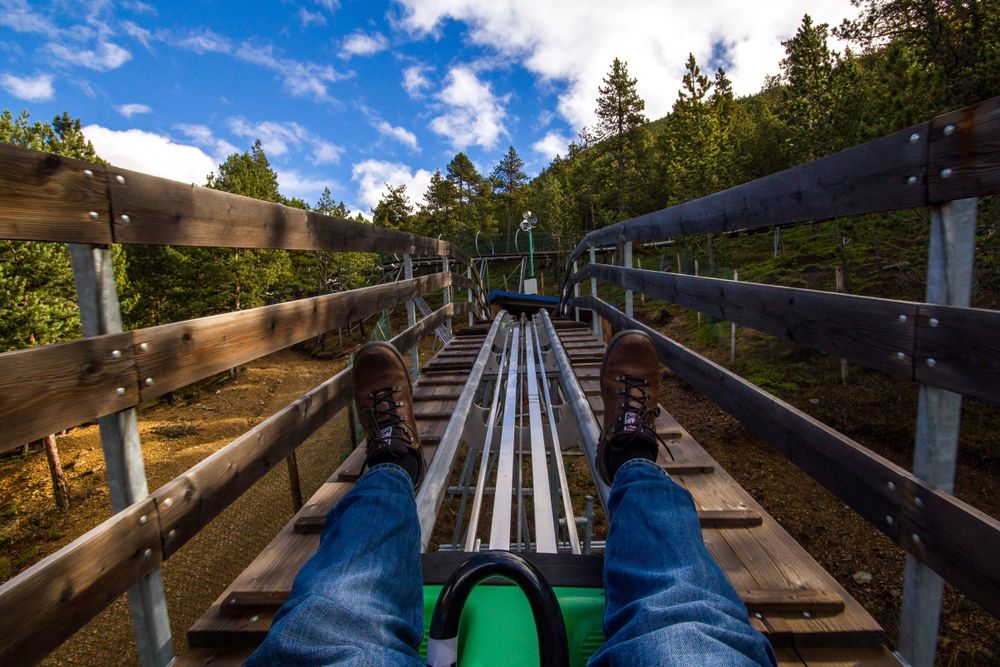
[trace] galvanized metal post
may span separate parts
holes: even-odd
[[[467,270],[467,277],[469,281],[468,290],[468,302],[469,306],[468,319],[468,326],[470,327],[474,325],[473,310],[473,294],[472,271],[471,264]]]
[[[593,336],[600,338],[601,334],[598,312],[592,310],[592,320]],[[597,277],[592,276],[590,280],[591,284],[591,293],[596,299],[598,296]],[[596,264],[596,248],[590,248],[590,264]]]
[[[87,337],[123,331],[110,249],[106,246],[70,243],[70,253],[83,332]],[[112,509],[116,513],[149,496],[137,424],[136,409],[131,408],[98,419]],[[160,569],[155,569],[128,590],[128,598],[140,662],[145,667],[168,665],[174,660],[172,641]]]
[[[451,286],[446,286],[443,290],[443,306],[447,306],[451,301]],[[447,255],[442,255],[442,271],[448,274],[450,270],[449,259]],[[452,334],[452,319],[448,318],[446,321],[446,327],[448,332],[449,338]]]
[[[580,286],[579,282],[574,282],[573,289],[573,294],[574,298],[580,297]],[[580,322],[580,309],[575,307],[575,321]],[[572,267],[574,275],[578,272],[578,262],[574,260]]]
[[[974,262],[977,198],[949,202],[932,209],[926,299],[928,303],[965,307],[969,306]],[[935,489],[949,493],[953,491],[958,442],[962,396],[939,388],[920,385],[914,464],[914,474]],[[911,555],[907,555],[905,568],[903,602],[900,624],[899,651],[905,661],[914,667],[931,667],[934,663],[939,624],[943,582],[941,578]],[[934,365],[934,359],[914,359],[915,363]],[[932,321],[929,326],[948,326],[947,322]]]
[[[633,245],[631,241],[629,241],[624,244],[623,257],[623,262],[622,264],[624,268],[633,268]],[[628,289],[625,292],[625,312],[628,317],[633,317],[633,309],[634,295],[632,290]]]
[[[730,357],[731,363],[735,362],[736,354],[736,323],[732,321],[731,325],[730,348]],[[738,282],[738,272],[734,270],[733,277],[733,281]]]
[[[411,378],[415,379],[419,373],[419,356],[418,345],[414,345],[410,350],[411,362]],[[413,266],[411,254],[405,253],[403,256],[403,277],[408,280],[413,278]],[[408,328],[413,327],[416,323],[416,304],[412,299],[406,302]]]

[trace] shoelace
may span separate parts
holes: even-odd
[[[400,455],[404,454],[416,439],[405,418],[397,409],[402,407],[403,403],[395,400],[394,395],[402,390],[400,386],[391,386],[370,393],[369,397],[374,402],[369,406],[364,406],[362,414],[369,424],[367,449],[369,453],[376,449],[383,447],[390,449],[394,454]],[[392,428],[392,435],[388,440],[382,437],[384,430]]]
[[[647,405],[650,397],[645,388],[649,383],[645,379],[627,375],[616,376],[616,381],[623,383],[624,387],[617,392],[626,399],[617,406],[621,411],[616,424],[617,430],[624,429],[625,412],[635,412],[640,428],[632,433],[628,439],[618,443],[621,448],[627,446],[633,438],[644,432],[653,436],[658,443],[664,447],[672,461],[674,457],[666,442],[653,427],[649,425],[648,421],[654,421],[660,415],[660,409],[658,405],[651,409]],[[634,389],[638,394],[633,393]]]

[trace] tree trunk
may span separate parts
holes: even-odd
[[[60,510],[67,511],[70,507],[70,501],[68,488],[59,456],[57,446],[55,434],[51,434],[45,437],[45,451],[53,486],[53,492],[56,505]]]

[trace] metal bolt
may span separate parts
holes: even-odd
[[[909,176],[907,180],[907,184],[909,185],[913,185],[917,183],[918,179],[916,176]]]
[[[914,500],[914,504],[919,508],[922,508],[924,504],[921,498],[917,496]]]
[[[259,620],[259,616],[255,614],[250,617],[250,622],[253,623],[257,622]]]
[[[122,214],[120,217],[120,220],[122,224],[130,224],[130,216],[126,214]]]
[[[941,177],[944,178],[948,178],[952,176],[953,172],[954,171],[950,168],[945,167],[940,173]]]
[[[116,180],[118,184],[124,185],[126,181],[125,177],[124,176],[119,174],[120,175],[116,175]]]
[[[807,619],[813,618],[811,612],[807,611],[803,611],[802,616]]]
[[[89,214],[88,214],[91,220],[98,220],[99,216],[98,212],[94,211],[90,211]]]
[[[173,503],[173,502],[172,498],[168,497],[163,500],[164,507],[170,507]]]
[[[909,139],[911,143],[915,143],[919,141],[920,137],[919,133],[915,133],[911,134]]]
[[[915,533],[913,533],[912,535],[911,533],[911,538],[914,543],[919,544],[921,541],[919,536]]]
[[[935,327],[939,326],[940,322],[937,318],[932,318],[928,321],[931,327]]]
[[[148,351],[149,347],[148,343],[144,342],[140,343],[139,347],[140,351],[144,352]]]
[[[908,318],[905,314],[900,314],[898,317],[898,321],[902,323],[903,323],[907,322]]]
[[[175,537],[176,533],[176,529],[171,529],[168,533],[168,537],[171,538]]]
[[[896,487],[896,486],[894,482],[891,481],[887,483],[888,489],[891,491],[895,491]]]
[[[754,617],[759,620],[763,620],[763,614],[760,612],[754,612]]]
[[[151,386],[155,383],[154,382],[153,378],[150,377],[145,379],[144,384],[147,386]]]
[[[936,360],[933,358],[929,358],[925,361],[929,367],[935,367],[936,365]]]
[[[118,359],[122,357],[121,351],[116,349],[111,352],[111,355],[113,359]]]
[[[116,390],[116,394],[119,396],[124,396],[126,393],[126,388],[124,387],[117,387]]]
[[[885,518],[887,524],[889,525],[893,525],[894,521],[892,517],[888,515]]]
[[[906,358],[906,354],[902,351],[898,351],[895,356],[899,360],[903,360]]]
[[[86,179],[92,179],[94,175],[93,171],[89,169],[83,169],[83,174]]]
[[[140,517],[139,521],[140,525],[144,525],[147,523],[147,519],[148,520],[146,515],[144,515]]]
[[[948,136],[954,133],[955,129],[956,129],[954,125],[950,124],[944,127],[943,132],[945,136]]]
[[[152,549],[146,549],[144,553],[144,557],[148,559],[149,558],[152,556]]]

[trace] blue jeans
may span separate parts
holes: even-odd
[[[770,643],[747,623],[747,610],[705,547],[691,496],[660,468],[647,461],[626,462],[616,473],[609,501],[611,524],[605,551],[605,644],[590,660],[590,665],[696,665],[701,666],[776,665]],[[423,630],[423,608],[419,529],[410,478],[398,465],[384,464],[370,468],[329,514],[318,551],[298,574],[289,599],[278,611],[266,639],[248,661],[249,665],[425,665],[418,652]]]

